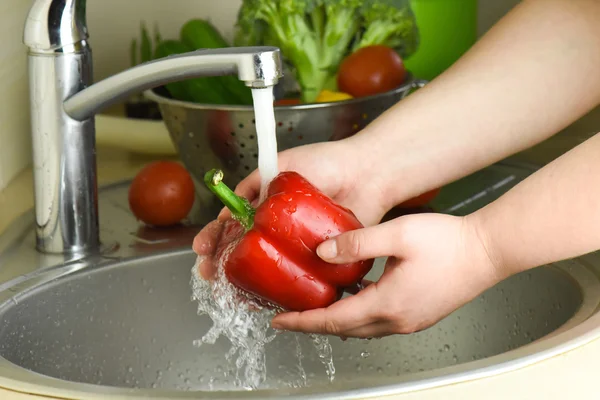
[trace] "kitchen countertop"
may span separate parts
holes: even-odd
[[[435,399],[484,399],[489,400],[510,398],[515,399],[536,399],[595,398],[597,371],[596,365],[600,355],[600,340],[596,340],[571,351],[519,370],[491,377],[398,396],[395,398],[424,400]],[[542,165],[552,160],[585,140],[600,130],[600,106],[563,131],[544,142],[512,157],[521,161]],[[144,165],[158,157],[132,154],[120,149],[98,147],[97,162],[99,186],[122,180],[132,178]],[[33,204],[31,168],[27,168],[14,179],[0,194],[0,234],[17,217],[31,208]],[[8,400],[20,400],[40,398],[26,393],[27,389],[23,387],[23,393],[0,389],[0,398]]]

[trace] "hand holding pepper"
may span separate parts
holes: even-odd
[[[306,145],[281,152],[278,156],[280,171],[296,171],[306,178],[325,194],[337,203],[353,211],[360,222],[365,226],[376,224],[393,205],[388,205],[381,189],[379,180],[362,164],[354,162],[360,157],[360,149],[350,146],[344,141]],[[198,255],[203,256],[204,261],[199,265],[201,275],[206,279],[211,279],[215,272],[215,253],[217,246],[226,245],[232,240],[231,236],[223,235],[223,230],[232,215],[225,206],[218,219],[210,223],[199,232],[194,241],[193,249]],[[252,206],[256,206],[260,189],[260,174],[255,170],[245,179],[238,186],[235,190],[236,194],[249,200]],[[359,186],[361,190],[354,190]]]
[[[342,234],[319,245],[318,255],[330,263],[343,263],[383,256],[388,258],[384,273],[377,282],[367,283],[367,287],[355,295],[345,298],[326,308],[301,312],[292,312],[277,315],[272,322],[274,328],[300,332],[330,334],[345,337],[367,338],[415,332],[429,327],[507,276],[499,276],[482,245],[476,231],[468,218],[437,214],[415,214],[401,217],[379,225]]]
[[[216,255],[228,280],[238,288],[262,300],[286,310],[297,311],[326,307],[340,299],[343,291],[350,288],[354,290],[373,265],[373,260],[361,260],[343,264],[329,264],[318,257],[315,252],[318,245],[332,236],[364,227],[351,211],[337,204],[321,192],[297,172],[289,171],[279,173],[269,184],[266,199],[255,209],[246,199],[235,194],[222,182],[223,172],[213,169],[205,174],[205,184],[229,209],[233,217],[226,225],[224,231],[225,237],[234,237],[235,243],[217,246]]]

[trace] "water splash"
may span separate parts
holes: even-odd
[[[194,345],[198,347],[214,344],[221,335],[229,340],[231,347],[225,356],[226,361],[232,365],[235,372],[235,385],[250,390],[258,389],[267,379],[266,359],[266,345],[275,339],[281,333],[271,329],[270,322],[276,312],[272,307],[268,307],[236,289],[226,278],[222,266],[218,265],[215,280],[205,281],[199,274],[199,265],[204,261],[204,257],[198,257],[192,271],[191,285],[193,294],[192,298],[198,303],[198,315],[207,314],[214,324],[202,338],[194,341]],[[334,380],[335,370],[331,346],[327,337],[319,335],[309,335],[330,382]],[[307,386],[307,378],[302,363],[303,356],[298,334],[294,334],[296,342],[297,372],[298,378],[284,384],[293,387]],[[237,243],[232,241],[222,259],[226,259]]]
[[[222,268],[218,268],[215,280],[211,282],[205,280],[199,275],[198,267],[204,259],[199,256],[192,271],[192,283],[193,299],[198,302],[198,315],[206,314],[212,319],[213,325],[201,339],[195,341],[194,345],[199,347],[205,344],[214,344],[221,335],[225,336],[231,343],[231,349],[225,356],[228,362],[234,363],[236,374],[236,385],[251,389],[258,388],[266,378],[265,355],[265,345],[276,337],[269,325],[274,312],[249,299],[240,302],[239,292],[229,283],[224,274]],[[237,243],[231,243],[231,249]],[[251,307],[257,309],[251,312]]]

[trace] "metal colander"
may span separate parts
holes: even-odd
[[[231,187],[235,186],[258,166],[258,151],[253,106],[225,106],[207,105],[175,100],[169,97],[164,88],[145,92],[146,97],[158,104],[167,129],[183,163],[193,176],[200,182],[207,171],[214,168],[221,168],[225,174],[224,182]],[[275,107],[276,130],[278,149],[280,151],[305,144],[343,139],[354,134],[362,129],[386,110],[405,97],[413,90],[426,84],[425,81],[415,79],[409,76],[405,83],[396,89],[379,95],[336,102]],[[207,195],[205,201],[212,202],[214,207],[221,207],[212,195]]]

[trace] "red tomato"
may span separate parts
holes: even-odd
[[[412,208],[424,206],[434,199],[439,193],[441,189],[437,188],[405,201],[405,202],[401,203],[398,207],[405,208]]]
[[[339,90],[349,94],[354,97],[363,97],[385,92],[397,88],[404,82],[406,75],[406,70],[401,58],[391,47],[379,45],[361,48],[348,56],[343,60],[339,68],[337,82]]]
[[[149,164],[142,169],[133,180],[129,189],[129,202],[130,208],[136,218],[149,225],[160,226],[167,226],[176,224],[186,217],[193,205],[195,198],[194,184],[190,175],[184,167],[174,161],[158,161]]]
[[[274,104],[276,106],[285,106],[296,105],[301,104],[301,100],[292,98],[287,99],[283,98],[285,99],[280,99],[275,101]]]

